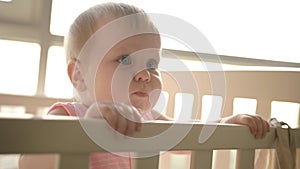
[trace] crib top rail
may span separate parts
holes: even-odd
[[[274,148],[275,134],[275,129],[271,127],[271,130],[264,139],[255,139],[250,133],[248,127],[239,125],[215,124],[204,124],[202,123],[192,124],[187,123],[183,124],[175,124],[171,122],[154,122],[143,124],[141,132],[136,133],[133,137],[137,139],[137,142],[133,142],[132,139],[124,138],[115,138],[115,134],[107,127],[104,121],[92,119],[81,119],[65,117],[42,118],[28,117],[21,118],[0,117],[0,132],[1,136],[0,143],[0,154],[23,153],[50,153],[73,154],[78,154],[94,152],[106,152],[105,148],[101,147],[89,137],[84,126],[88,126],[94,129],[105,128],[117,142],[121,142],[123,144],[115,144],[110,150],[116,151],[133,152],[157,152],[166,150],[166,145],[170,145],[170,138],[184,133],[172,147],[172,150],[201,150],[224,149],[243,149]],[[209,139],[203,143],[198,142],[200,131],[210,129],[215,129]],[[300,148],[300,128],[290,130],[296,139],[296,147]],[[154,139],[168,132],[170,132],[160,139]],[[152,143],[157,146],[148,146]],[[110,137],[108,134],[106,137]],[[163,140],[168,138],[168,140]]]

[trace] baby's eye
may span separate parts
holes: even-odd
[[[132,62],[132,60],[129,55],[125,55],[123,56],[118,60],[121,64],[126,65],[130,65]]]
[[[156,60],[152,59],[149,59],[146,64],[147,69],[156,68],[157,68],[158,64]]]

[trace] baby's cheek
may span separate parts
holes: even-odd
[[[96,98],[97,101],[99,102],[103,102],[112,101],[112,95],[111,91],[112,91],[111,81],[109,80],[99,80],[101,81],[96,81],[95,84],[94,94]]]
[[[158,76],[153,76],[154,88],[160,90],[162,89],[162,80],[160,75]]]

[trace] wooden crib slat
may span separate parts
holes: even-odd
[[[255,150],[256,149],[239,149],[241,150],[237,150],[236,167],[236,169],[245,169],[245,168],[249,169],[253,169],[254,167]]]
[[[213,151],[211,150],[206,150],[202,151],[192,151],[191,158],[191,169],[200,169],[198,168],[205,169],[211,169],[212,165],[212,163]]]
[[[158,169],[159,165],[159,155],[155,155],[157,156],[153,156],[144,158],[137,158],[133,161],[135,161],[134,166],[135,169]]]
[[[59,169],[87,169],[89,165],[89,154],[61,154],[60,156],[59,165]]]

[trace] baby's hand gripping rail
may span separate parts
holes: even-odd
[[[60,169],[81,169],[88,168],[89,153],[94,152],[106,152],[106,150],[96,144],[88,136],[82,126],[83,123],[93,127],[105,127],[105,122],[92,119],[78,119],[70,117],[36,118],[32,117],[20,118],[0,117],[0,131],[1,135],[0,144],[0,154],[39,153],[56,153],[60,154],[60,161],[59,165]],[[191,164],[191,168],[198,169],[210,169],[212,165],[212,158],[213,150],[222,149],[239,149],[239,159],[237,161],[239,168],[254,168],[254,163],[255,149],[266,149],[275,148],[276,132],[276,128],[271,128],[271,130],[264,139],[255,139],[251,134],[248,127],[239,125],[215,124],[176,124],[169,122],[156,122],[152,123],[147,123],[143,124],[141,132],[137,132],[133,137],[138,138],[150,138],[166,131],[171,127],[177,127],[178,130],[184,129],[189,126],[191,127],[185,137],[177,144],[172,147],[172,151],[192,150]],[[123,146],[115,146],[114,151],[145,153],[153,152],[166,151],[159,144],[155,147],[146,145],[137,148],[134,143]],[[159,160],[159,155],[151,157],[136,159],[136,168],[148,169],[158,168]],[[216,127],[216,129],[211,137],[207,141],[201,144],[197,141],[201,130],[205,125]],[[290,130],[290,132],[294,136],[296,148],[300,148],[300,128]],[[285,128],[284,132],[289,132]],[[111,132],[112,136],[115,133]]]

